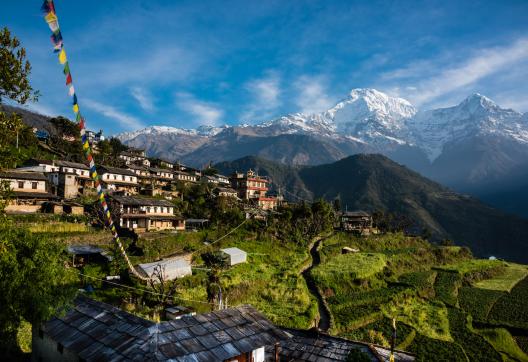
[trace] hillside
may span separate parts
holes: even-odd
[[[416,353],[418,361],[501,361],[528,361],[526,337],[528,324],[526,303],[520,302],[528,293],[528,268],[524,265],[514,264],[496,260],[475,259],[464,249],[457,247],[435,247],[419,238],[411,238],[398,234],[390,234],[361,237],[338,233],[323,240],[319,251],[321,262],[311,273],[323,295],[332,317],[331,333],[347,338],[389,345],[392,333],[391,318],[397,319],[396,347]],[[358,253],[342,254],[343,247],[358,249]]]
[[[381,155],[354,155],[331,164],[308,167],[294,168],[253,157],[244,158],[236,161],[220,163],[216,166],[222,173],[228,173],[237,169],[246,169],[250,167],[271,177],[276,187],[282,186],[287,199],[298,201],[296,197],[311,199],[322,197],[328,200],[340,198],[343,208],[390,212],[408,217],[414,221],[418,229],[426,228],[433,233],[433,240],[453,239],[458,245],[468,246],[478,256],[487,257],[492,255],[514,261],[528,262],[528,220],[507,214],[489,206],[472,197],[456,193]]]

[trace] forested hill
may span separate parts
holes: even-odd
[[[409,218],[414,224],[414,230],[425,228],[431,232],[433,240],[453,239],[457,244],[470,247],[474,254],[484,257],[493,256],[521,262],[528,262],[528,220],[506,214],[485,204],[474,198],[456,193],[381,155],[367,155],[362,154],[348,157],[334,163],[318,166],[295,168],[254,157],[246,157],[235,161],[219,163],[215,167],[221,172],[227,174],[233,171],[251,168],[271,177],[276,187],[280,186],[286,198],[293,201],[302,198],[309,200],[322,197],[328,200],[340,199],[342,208],[389,212]]]

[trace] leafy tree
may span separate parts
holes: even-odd
[[[26,49],[20,46],[20,42],[16,37],[12,37],[8,28],[4,27],[0,32],[0,104],[4,98],[8,98],[22,104],[26,103],[29,100],[36,100],[38,97],[38,92],[34,91],[29,82],[29,76],[31,72],[31,65],[26,59]]]
[[[34,91],[29,82],[29,75],[31,71],[31,65],[26,59],[26,52],[24,48],[20,46],[20,42],[16,37],[12,37],[10,31],[6,27],[0,30],[0,105],[6,98],[22,104],[26,103],[29,100],[37,100],[38,96],[38,92]],[[15,167],[24,156],[18,149],[18,141],[21,136],[28,136],[29,127],[24,126],[19,116],[15,114],[9,115],[0,111],[0,168]]]
[[[216,168],[212,167],[207,167],[207,168],[203,170],[203,175],[209,176],[213,176],[217,174],[218,174],[218,170]]]
[[[17,352],[16,341],[16,333],[23,319],[35,325],[49,318],[56,313],[58,309],[68,304],[74,295],[76,289],[71,287],[77,278],[71,269],[66,269],[63,254],[63,247],[60,243],[43,236],[31,233],[24,229],[16,227],[6,220],[0,220],[0,291],[0,306],[0,350],[4,352],[2,356],[13,355]]]

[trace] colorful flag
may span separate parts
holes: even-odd
[[[59,54],[59,62],[62,64],[66,63],[67,59],[66,57],[66,53],[64,49],[61,49],[60,53]]]

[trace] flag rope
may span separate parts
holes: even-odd
[[[54,52],[58,54],[59,63],[63,65],[63,72],[66,78],[66,84],[69,96],[72,97],[72,108],[75,115],[75,119],[79,128],[81,137],[82,147],[87,160],[89,162],[90,176],[96,187],[98,195],[98,199],[106,217],[106,223],[108,227],[112,232],[113,238],[125,260],[131,272],[137,277],[142,280],[149,280],[149,278],[142,275],[138,272],[132,264],[126,252],[120,239],[109,208],[106,199],[105,192],[102,187],[94,159],[92,149],[87,137],[84,119],[80,112],[77,96],[73,84],[72,77],[65,49],[53,0],[44,0],[41,10],[44,14],[44,18],[52,32],[51,38],[54,48]]]

